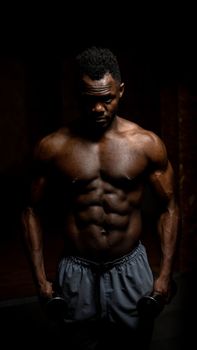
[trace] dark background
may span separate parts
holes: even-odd
[[[184,14],[180,19],[178,13],[172,13],[166,17],[159,12],[156,17],[144,14],[135,18],[135,12],[130,13],[129,19],[124,8],[124,17],[121,21],[121,9],[117,16],[110,16],[101,12],[97,19],[93,16],[85,17],[79,22],[77,16],[64,12],[65,19],[55,23],[55,15],[47,19],[47,15],[30,19],[29,12],[25,17],[26,21],[21,23],[21,18],[13,19],[2,25],[0,51],[0,207],[1,211],[0,250],[0,300],[36,295],[23,241],[20,220],[21,210],[26,197],[29,174],[30,155],[35,142],[44,135],[54,130],[77,114],[73,91],[73,58],[77,52],[91,44],[97,44],[111,48],[118,57],[125,86],[125,94],[120,106],[120,115],[125,117],[158,134],[165,142],[170,159],[174,167],[181,212],[180,242],[177,257],[176,270],[182,272],[196,270],[197,231],[196,212],[197,188],[196,184],[197,116],[197,72],[195,43],[196,27],[192,15]],[[49,275],[53,276],[55,266],[61,246],[61,238],[51,234],[46,241],[46,262]],[[157,270],[159,266],[157,239],[147,230],[146,242],[153,268]],[[147,204],[147,212],[154,215],[153,206]],[[67,24],[68,19],[73,20],[72,25]]]
[[[58,331],[47,319],[36,297],[36,292],[23,240],[20,219],[21,211],[26,198],[29,175],[31,151],[36,141],[44,135],[54,130],[68,120],[73,118],[77,112],[73,92],[73,70],[72,59],[79,50],[92,44],[98,44],[111,48],[118,58],[126,88],[119,114],[160,135],[166,144],[169,156],[174,168],[181,213],[180,241],[178,248],[174,277],[178,286],[178,291],[171,304],[167,306],[157,321],[151,349],[183,349],[196,341],[195,324],[192,320],[196,315],[197,219],[196,153],[197,149],[197,96],[196,11],[189,2],[181,4],[166,3],[151,4],[151,2],[125,5],[124,1],[120,3],[73,3],[74,10],[69,8],[72,4],[67,2],[62,9],[49,3],[42,8],[41,4],[8,4],[6,12],[1,4],[0,17],[0,254],[0,316],[2,342],[26,347],[27,343],[26,338],[31,339],[31,344],[61,344]],[[147,230],[144,239],[153,269],[157,271],[159,267],[159,253],[156,235],[152,227],[152,220],[155,214],[154,200],[148,192],[145,204]],[[62,245],[61,237],[50,233],[45,242],[46,267],[49,277],[54,277],[55,268]]]

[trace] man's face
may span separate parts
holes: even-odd
[[[114,80],[111,74],[105,74],[102,79],[98,80],[92,80],[89,76],[85,75],[82,81],[82,87],[80,96],[80,100],[83,116],[84,122],[88,124],[88,126],[95,128],[98,130],[106,129],[110,124],[117,112],[119,100],[122,96],[124,89],[124,85],[122,82],[121,84]]]

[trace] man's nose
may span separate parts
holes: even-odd
[[[104,107],[102,103],[100,102],[98,102],[94,104],[93,108],[93,112],[98,112],[96,113],[103,112],[104,111]]]

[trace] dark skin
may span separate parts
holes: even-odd
[[[43,197],[48,184],[51,171],[55,174],[54,178],[58,183],[58,188],[62,189],[59,194],[61,199],[59,203],[65,207],[62,220],[63,228],[68,253],[98,261],[109,261],[120,257],[130,252],[140,239],[142,232],[142,220],[140,211],[143,198],[144,187],[148,181],[156,192],[163,204],[163,209],[158,221],[158,231],[160,236],[162,257],[159,274],[154,283],[154,291],[163,294],[167,300],[170,294],[172,272],[176,248],[178,225],[178,207],[175,199],[173,170],[167,156],[166,148],[160,138],[153,133],[143,129],[134,123],[117,116],[118,103],[124,92],[124,84],[116,81],[108,72],[101,80],[92,80],[87,76],[83,76],[83,85],[80,95],[80,101],[82,113],[77,125],[72,128],[64,128],[44,138],[36,147],[35,158],[42,166],[32,184],[32,193],[31,204],[26,209],[23,214],[24,231],[35,273],[40,290],[40,294],[45,297],[53,297],[53,284],[47,280],[44,264],[43,252],[42,227],[37,208]]]

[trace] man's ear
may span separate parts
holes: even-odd
[[[121,98],[124,92],[125,84],[123,82],[120,84],[119,91],[119,97]]]

